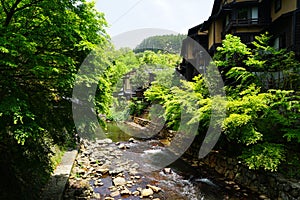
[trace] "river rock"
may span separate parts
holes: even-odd
[[[91,160],[90,158],[90,164],[93,165],[97,163],[98,161],[92,158]]]
[[[148,184],[147,187],[151,189],[155,192],[157,193],[157,192],[161,191],[161,188]]]
[[[100,180],[96,180],[94,183],[95,186],[103,186],[104,185]]]
[[[98,173],[105,174],[109,172],[109,169],[107,168],[99,168],[95,171]]]
[[[164,168],[163,171],[165,174],[171,174],[172,172],[171,168]]]
[[[140,192],[139,191],[136,191],[132,192],[132,195],[137,196],[141,195],[140,194]]]
[[[128,188],[124,187],[124,189],[120,192],[122,196],[123,195],[130,195],[131,193]]]
[[[136,142],[134,138],[131,138],[127,141],[132,143]]]
[[[129,174],[133,176],[133,179],[135,175],[139,173],[138,172],[135,168],[130,168],[129,170]]]
[[[83,169],[79,169],[78,172],[79,175],[84,175],[86,171]]]
[[[98,199],[102,198],[100,197],[102,196],[98,193],[94,193],[93,196],[93,198]]]
[[[115,197],[120,195],[120,192],[119,191],[115,191],[110,194],[111,197]]]
[[[113,192],[118,190],[118,188],[114,186],[110,186],[109,188],[110,192]]]
[[[112,170],[109,170],[109,173],[112,175],[116,175],[121,173],[126,170],[123,169],[125,168],[119,167]]]
[[[118,147],[119,149],[123,149],[124,150],[130,148],[128,146],[124,144],[120,144]]]
[[[126,180],[125,179],[121,177],[116,177],[118,178],[113,179],[113,182],[115,186],[122,186],[126,184]]]
[[[83,152],[82,155],[87,156],[91,155],[92,153],[92,151],[89,151],[87,150]]]
[[[107,138],[108,139],[103,139],[101,140],[97,139],[96,142],[98,144],[110,144],[114,142],[112,140]]]
[[[268,197],[267,196],[262,194],[262,195],[259,196],[260,199],[263,199],[266,200],[270,198]]]
[[[136,169],[139,168],[139,164],[138,163],[134,163],[134,165],[133,163],[131,167]]]
[[[143,198],[144,197],[148,197],[152,195],[153,195],[153,190],[150,188],[146,189],[143,189],[141,192],[141,197]]]

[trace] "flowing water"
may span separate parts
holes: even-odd
[[[187,162],[180,158],[170,165],[165,167],[171,168],[172,173],[166,173],[162,170],[149,170],[150,166],[145,163],[139,163],[139,165],[143,165],[140,170],[140,173],[143,178],[141,179],[139,184],[145,186],[148,184],[159,185],[162,189],[161,195],[154,196],[162,199],[177,200],[181,199],[192,200],[197,200],[201,199],[206,200],[235,199],[258,199],[256,194],[239,186],[230,187],[224,183],[226,182],[230,182],[212,172],[214,174],[209,174],[209,170],[197,167],[193,167]],[[139,158],[145,157],[152,158],[150,155],[158,153],[163,151],[165,147],[159,140],[153,139],[149,140],[140,140],[134,143],[130,143],[129,149],[126,150],[127,156],[138,155]],[[120,129],[115,123],[108,123],[107,136],[115,142],[126,142],[133,136],[127,129],[125,134],[123,127]],[[105,187],[98,188],[97,192],[101,194],[109,194],[108,188],[112,183],[111,176],[101,178],[105,186]],[[139,199],[141,198],[131,196],[127,198],[123,196],[122,199]],[[234,189],[238,187],[238,190]]]

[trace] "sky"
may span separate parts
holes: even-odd
[[[199,24],[208,19],[211,13],[213,4],[213,0],[96,0],[96,6],[97,10],[104,13],[109,26],[107,29],[108,34],[113,38],[113,42],[116,43],[118,47],[126,46],[127,41],[127,46],[134,45],[146,37],[154,35],[172,34],[182,33],[187,34],[188,29]]]

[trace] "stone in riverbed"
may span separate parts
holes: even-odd
[[[111,197],[115,197],[120,195],[120,192],[118,191],[114,191],[116,192],[112,192],[110,195]]]
[[[134,177],[134,175],[138,174],[138,171],[136,169],[132,168],[130,169],[129,170],[129,174],[132,175],[133,179]]]
[[[101,180],[96,180],[94,183],[94,186],[103,186],[105,184],[100,181]]]
[[[101,197],[99,193],[94,193],[93,196],[93,198],[98,199],[102,198]]]
[[[118,190],[118,188],[114,186],[110,186],[109,188],[110,192],[113,192]]]
[[[151,189],[155,192],[157,193],[162,190],[161,189],[161,188],[148,184],[147,187]]]
[[[83,175],[87,172],[83,169],[79,169],[78,172],[79,175]]]
[[[131,168],[135,168],[135,169],[139,168],[139,164],[137,163],[133,163],[135,164],[132,164]]]
[[[126,184],[126,180],[125,179],[121,177],[116,177],[118,178],[113,179],[113,182],[115,186],[122,186]]]
[[[130,148],[128,146],[124,144],[120,144],[118,147],[119,149],[123,149],[124,150]]]
[[[148,197],[152,195],[153,195],[153,190],[150,188],[146,189],[143,189],[141,192],[141,197],[143,198],[144,197]]]
[[[97,163],[98,161],[94,159],[90,159],[90,163],[89,161],[90,165],[93,165]]]
[[[171,168],[164,168],[163,171],[165,174],[171,174],[172,172]]]
[[[141,195],[140,194],[140,192],[138,191],[134,191],[132,194],[132,195],[137,196]]]
[[[125,185],[130,188],[133,186],[132,184],[128,183]]]
[[[128,188],[124,187],[124,189],[120,192],[122,196],[123,195],[130,195],[131,193]]]
[[[99,168],[95,171],[98,173],[105,174],[109,172],[109,169],[107,168]]]
[[[267,199],[269,200],[269,196],[268,198],[267,196],[262,194],[262,195],[259,196],[260,199],[268,200]]]
[[[131,138],[127,141],[132,143],[136,142],[134,138]]]
[[[110,144],[114,142],[112,140],[107,138],[108,139],[101,139],[103,140],[97,139],[96,142],[98,144]]]
[[[109,172],[111,175],[118,174],[122,173],[124,170],[124,168],[120,167],[114,169],[113,170],[109,170]]]

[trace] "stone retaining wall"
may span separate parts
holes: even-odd
[[[151,120],[150,122],[149,120],[137,117],[134,117],[133,120],[134,123],[138,124],[143,127],[148,126],[151,124]]]
[[[225,177],[234,181],[239,184],[249,188],[254,191],[256,191],[259,193],[264,194],[268,197],[262,199],[294,200],[300,200],[300,180],[289,180],[285,178],[281,175],[277,173],[273,173],[264,171],[258,171],[250,170],[239,161],[235,158],[230,158],[225,156],[221,153],[217,151],[213,151],[204,158],[199,160],[199,165],[205,165],[213,169],[217,172]],[[186,151],[185,155],[190,156],[188,157],[198,158],[199,150],[201,146],[201,143],[194,142],[188,150]],[[148,120],[144,119],[135,117],[134,122],[143,126],[148,126],[152,123]],[[166,138],[172,135],[170,138],[174,137],[173,132],[164,130],[160,132]],[[199,141],[196,137],[194,141]]]
[[[264,194],[270,199],[295,200],[300,200],[300,181],[294,180],[290,180],[286,179],[282,176],[277,173],[274,173],[262,171],[258,171],[250,170],[235,158],[225,157],[222,153],[217,151],[213,151],[203,159],[199,159],[199,164],[201,165],[205,164],[220,174],[234,181],[239,184],[249,188],[254,191]],[[187,155],[197,159],[200,147],[200,144],[193,144],[191,148],[187,150],[186,155]]]

